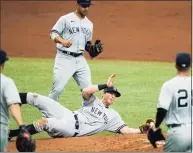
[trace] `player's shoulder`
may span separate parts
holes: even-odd
[[[182,79],[182,77],[180,77],[176,76],[164,82],[163,87],[164,88],[168,88],[176,86],[176,84],[177,84],[181,83]],[[186,78],[189,79],[191,79],[191,77]]]
[[[12,80],[10,77],[8,77],[1,73],[1,83],[4,84],[8,85],[9,84],[14,84],[13,78]]]
[[[163,83],[162,88],[162,89],[165,88],[170,88],[168,87],[172,86],[173,82],[174,82],[175,78],[172,78],[168,80]]]
[[[165,81],[163,85],[166,86],[170,85],[175,83],[178,78],[176,76],[172,78],[166,81]]]
[[[4,81],[9,82],[13,82],[13,80],[9,77],[1,73],[1,80]]]
[[[65,14],[59,17],[62,19],[71,18],[74,16],[74,13],[72,12]]]

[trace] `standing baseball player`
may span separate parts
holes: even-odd
[[[8,59],[6,52],[1,49],[0,50],[0,150],[1,152],[5,152],[7,151],[8,135],[9,115],[9,111],[10,111],[14,120],[15,120],[19,127],[18,134],[23,134],[21,133],[29,134],[26,130],[24,125],[23,122],[21,114],[20,107],[21,102],[19,94],[14,82],[12,79],[7,77],[3,74],[2,74],[5,64],[5,63]]]
[[[89,8],[91,4],[91,0],[77,0],[77,7],[76,11],[65,15],[60,17],[59,19],[53,27],[50,34],[51,39],[56,43],[56,47],[57,53],[56,52],[55,62],[53,70],[53,85],[49,95],[49,97],[58,102],[60,96],[67,84],[67,83],[72,76],[81,89],[82,89],[91,85],[91,74],[90,69],[84,56],[85,49],[89,54],[91,58],[98,56],[103,50],[102,44],[100,40],[96,40],[93,46],[91,42],[93,33],[93,23],[86,17]]]
[[[42,112],[43,118],[37,121],[32,124],[27,126],[28,131],[33,134],[40,132],[44,130],[52,137],[66,137],[85,136],[92,135],[104,131],[110,131],[116,133],[128,134],[131,133],[145,133],[148,129],[149,125],[145,124],[142,125],[137,128],[129,128],[122,119],[118,112],[117,112],[109,106],[113,104],[116,97],[120,97],[121,95],[117,89],[117,88],[113,86],[113,79],[115,76],[113,73],[109,78],[106,84],[94,85],[87,87],[82,90],[82,95],[84,100],[82,108],[78,110],[73,112],[68,109],[64,107],[60,104],[49,98],[38,94],[32,93],[20,93],[21,100],[23,104],[27,103],[36,107]],[[103,96],[102,94],[102,99],[98,99],[94,94],[94,93],[99,91],[104,89]],[[10,138],[16,136],[18,132],[17,128],[16,130],[11,130],[10,134]]]
[[[192,150],[191,128],[192,122],[191,120],[192,116],[192,104],[191,100],[192,96],[191,93],[192,89],[191,86],[191,82],[192,76],[191,78],[190,73],[191,61],[190,54],[183,52],[177,54],[176,58],[176,62],[177,76],[165,82],[162,87],[161,90],[157,107],[157,112],[155,126],[149,137],[157,139],[158,136],[159,138],[159,132],[156,132],[160,129],[159,126],[165,118],[165,122],[168,128],[168,135],[166,139],[166,143],[164,147],[164,152],[191,152]]]

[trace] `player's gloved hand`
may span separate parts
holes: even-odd
[[[148,122],[148,124],[153,123],[155,124],[155,122],[152,118],[148,118],[146,121],[146,125]]]
[[[94,45],[91,45],[93,44],[89,41],[87,42],[85,46],[85,50],[89,53],[90,57],[93,58],[99,55],[103,50],[103,45],[101,41],[102,40],[96,40]]]
[[[139,126],[139,128],[142,134],[143,133],[147,133],[148,132],[150,128],[150,124],[148,123],[144,124],[143,124]]]
[[[23,125],[19,127],[20,131],[17,137],[16,142],[16,147],[19,152],[34,152],[36,148],[35,140],[33,140],[31,136],[27,130],[25,125]]]
[[[99,54],[100,53],[103,51],[103,45],[101,41],[102,40],[96,40],[95,43],[96,50]]]
[[[156,129],[150,128],[147,134],[147,137],[149,141],[155,149],[156,148],[157,148],[156,142],[158,141],[165,140],[165,138],[163,134],[162,135],[162,131],[161,128]]]
[[[85,46],[85,50],[88,52],[90,52],[92,48],[92,44],[91,41],[88,41]]]

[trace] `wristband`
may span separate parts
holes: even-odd
[[[107,84],[99,84],[98,87],[99,90],[104,90],[102,89],[108,88]]]

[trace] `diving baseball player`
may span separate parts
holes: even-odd
[[[66,108],[61,105],[48,97],[33,93],[19,93],[23,104],[26,103],[34,106],[38,108],[42,112],[43,118],[37,121],[32,124],[27,126],[28,131],[33,134],[40,132],[44,130],[52,137],[73,137],[78,136],[76,137],[92,135],[99,132],[104,131],[110,131],[116,133],[128,134],[131,133],[145,133],[148,126],[141,126],[138,128],[129,128],[122,119],[118,112],[117,112],[109,106],[113,104],[116,97],[120,97],[121,95],[117,89],[117,88],[113,86],[113,78],[115,77],[115,73],[108,78],[107,84],[96,85],[92,85],[83,89],[82,94],[84,100],[82,108],[78,110],[73,112]],[[102,99],[98,99],[94,94],[94,93],[104,89]],[[17,135],[18,130],[10,130],[10,138],[15,137],[13,136]]]
[[[19,127],[18,134],[16,135],[17,137],[19,133],[22,134],[24,133],[28,135],[30,134],[26,131],[25,130],[24,125],[21,114],[20,107],[21,102],[19,94],[16,86],[13,80],[2,73],[5,65],[5,63],[8,59],[6,52],[4,50],[0,49],[0,152],[5,152],[7,151],[8,135],[9,115],[9,111],[10,111],[13,118],[15,120]]]
[[[192,150],[192,141],[191,137],[192,135],[191,130],[192,120],[191,122],[192,114],[192,100],[191,102],[192,95],[191,90],[192,92],[191,84],[192,76],[191,78],[190,73],[191,61],[190,54],[183,52],[177,54],[176,58],[176,62],[177,76],[165,82],[162,87],[161,90],[158,103],[157,106],[157,112],[155,126],[153,130],[149,136],[150,138],[157,139],[157,133],[159,138],[159,132],[156,132],[160,129],[159,127],[163,120],[165,120],[165,122],[168,128],[168,135],[166,139],[166,143],[164,147],[164,152],[191,152]]]
[[[91,0],[77,0],[77,7],[76,11],[65,15],[60,17],[59,19],[53,27],[50,34],[51,39],[56,43],[56,47],[57,53],[56,52],[55,62],[53,70],[53,83],[52,88],[49,94],[49,97],[58,102],[59,97],[62,93],[68,82],[72,76],[78,85],[82,89],[91,85],[91,74],[90,69],[86,60],[84,56],[85,49],[89,54],[91,58],[98,56],[103,50],[102,42],[100,40],[96,40],[94,45],[91,44],[93,32],[93,23],[86,17],[89,8],[91,4]]]

